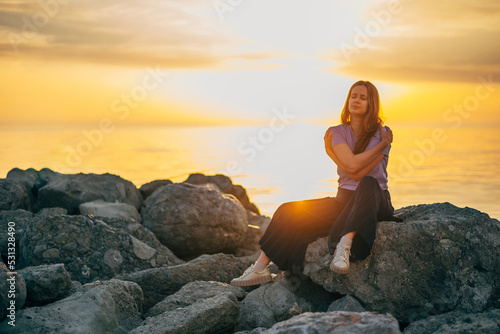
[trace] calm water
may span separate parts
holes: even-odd
[[[252,201],[259,207],[262,213],[271,216],[279,204],[288,201],[336,195],[336,168],[323,151],[323,135],[327,127],[295,124],[280,128],[264,127],[221,127],[199,128],[139,127],[116,127],[109,133],[98,132],[91,126],[84,128],[21,129],[9,128],[0,129],[0,177],[4,177],[12,167],[39,169],[45,167],[64,173],[113,173],[131,181],[138,187],[154,179],[169,179],[175,182],[184,181],[190,173],[199,172],[207,174],[223,173],[230,176],[235,184],[241,184],[246,188]],[[461,207],[469,206],[487,213],[494,218],[500,219],[500,127],[487,126],[477,127],[462,126],[458,129],[433,127],[392,126],[395,138],[389,160],[389,186],[395,208],[422,203],[449,202]]]

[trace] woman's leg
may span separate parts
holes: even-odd
[[[260,272],[264,270],[269,264],[271,262],[270,260],[263,251],[262,251],[259,257],[255,263],[254,266],[254,270],[258,272]]]

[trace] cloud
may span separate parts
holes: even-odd
[[[460,81],[465,82],[476,81],[478,76],[493,75],[497,83],[500,76],[500,45],[497,40],[500,33],[500,4],[489,1],[426,1],[400,1],[398,13],[390,15],[385,28],[379,22],[380,34],[373,34],[368,31],[369,24],[377,24],[376,14],[387,9],[380,5],[366,13],[365,24],[360,26],[352,40],[332,52],[330,59],[342,64],[333,71],[349,75],[373,78],[388,81]]]
[[[76,2],[57,0],[38,1],[14,1],[0,6],[0,57],[35,58],[47,60],[85,62],[126,66],[151,66],[156,65],[166,68],[208,68],[216,66],[228,59],[256,60],[274,56],[261,54],[234,54],[235,47],[243,40],[217,29],[211,23],[212,19],[195,14],[192,10],[207,5],[204,1],[154,1],[150,0],[126,3],[114,0]],[[41,6],[51,2],[52,7]]]

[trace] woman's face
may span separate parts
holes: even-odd
[[[368,95],[367,88],[363,85],[358,85],[353,88],[349,100],[349,110],[352,116],[363,116],[366,114],[368,107]]]

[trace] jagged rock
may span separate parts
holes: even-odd
[[[145,270],[123,274],[117,277],[123,280],[136,282],[141,286],[144,296],[144,310],[146,311],[166,297],[173,294],[183,287],[186,283],[197,281],[216,281],[225,283],[229,283],[234,277],[239,277],[247,267],[237,258],[232,255],[222,254],[216,254],[212,255],[203,255],[184,264],[172,266]]]
[[[8,317],[10,318],[4,322],[6,323],[11,320],[15,320],[16,316],[16,310],[20,310],[24,306],[27,294],[26,289],[26,284],[22,276],[19,274],[11,272],[4,263],[0,263],[0,322]]]
[[[126,333],[139,325],[142,321],[141,317],[142,305],[142,293],[140,287],[134,283],[115,280],[101,282],[99,281],[84,285],[81,290],[66,298],[42,307],[34,307],[21,310],[16,315],[16,327],[9,326],[5,320],[0,325],[0,332],[5,333],[72,333],[76,334],[101,333]]]
[[[404,330],[404,334],[452,334],[471,333],[492,334],[496,334],[500,333],[500,309],[494,309],[481,313],[467,313],[459,311],[453,311],[441,315],[433,316],[415,322],[411,324]]]
[[[239,331],[233,334],[260,334],[264,332],[267,328],[263,327],[259,327],[252,330],[244,331]]]
[[[36,199],[34,210],[37,211],[43,208],[50,207],[61,207],[67,209],[70,214],[75,214],[79,213],[79,205],[83,203],[99,199],[109,202],[120,202],[132,205],[138,210],[142,204],[142,196],[135,186],[129,181],[125,180],[118,176],[107,173],[99,175],[95,174],[63,174],[52,171],[46,168],[39,171],[33,169],[29,169],[25,171],[15,168],[7,173],[7,178],[24,182],[34,195]]]
[[[131,334],[167,333],[172,334],[204,333],[209,334],[228,333],[232,332],[238,323],[239,304],[236,298],[232,293],[228,295],[220,295],[197,301],[189,306],[170,311],[165,312],[157,316],[147,318],[142,325],[129,332]]]
[[[144,200],[148,197],[155,191],[159,188],[166,185],[172,184],[173,182],[169,180],[156,180],[143,185],[139,188]]]
[[[69,296],[72,286],[71,278],[69,274],[65,269],[64,264],[54,264],[52,265],[44,265],[24,268],[17,272],[25,279],[27,292],[26,306],[41,306]]]
[[[211,281],[198,281],[194,282],[191,282],[185,285],[178,291],[174,294],[167,297],[163,300],[152,307],[146,314],[147,317],[153,317],[161,314],[165,312],[187,307],[202,299],[208,299],[216,296],[233,295],[237,300],[241,300],[246,296],[246,292],[240,287],[232,286],[226,283]]]
[[[82,215],[92,215],[98,217],[120,218],[129,219],[133,219],[138,222],[142,221],[139,213],[135,207],[129,204],[123,203],[109,203],[102,200],[95,200],[95,201],[83,203],[79,205],[79,210]]]
[[[337,311],[358,312],[364,312],[366,311],[359,302],[354,297],[350,296],[346,296],[342,298],[335,301],[329,306],[327,311],[330,312]]]
[[[220,190],[227,194],[233,195],[240,201],[244,208],[248,210],[257,214],[260,214],[258,209],[255,204],[251,203],[249,199],[245,189],[240,185],[233,185],[232,180],[228,177],[224,175],[220,174],[209,176],[199,173],[194,173],[189,175],[188,179],[185,180],[184,183],[188,183],[196,185],[211,183],[216,185]]]
[[[306,255],[304,267],[304,274],[327,290],[356,297],[370,310],[391,313],[402,322],[408,323],[432,315],[456,309],[476,313],[490,306],[498,307],[500,296],[500,223],[486,214],[470,208],[459,208],[448,203],[412,206],[397,210],[396,214],[404,219],[404,223],[388,222],[379,222],[376,231],[376,239],[370,256],[365,260],[352,263],[349,275],[337,275],[328,268],[332,258],[328,251],[325,237],[309,245]]]
[[[189,184],[173,184],[162,187],[148,197],[142,210],[143,224],[155,234],[161,242],[174,252],[178,257],[185,258],[193,257],[203,254],[211,254],[221,252],[232,253],[239,247],[244,239],[247,231],[247,222],[246,211],[233,196],[223,194],[219,191],[203,185],[197,186]]]
[[[305,313],[294,317],[288,320],[278,323],[269,329],[262,331],[262,334],[300,334],[304,333],[341,334],[346,333],[369,334],[401,334],[397,320],[391,314],[379,314],[368,312],[359,313],[335,311],[337,312],[315,313]]]
[[[107,224],[115,228],[123,230],[152,248],[157,251],[156,257],[159,259],[158,263],[171,265],[175,265],[184,263],[186,262],[176,257],[174,253],[160,242],[154,233],[141,224],[134,220],[129,220],[121,218],[119,219],[115,218],[101,217],[99,218]]]
[[[170,264],[170,259],[165,257],[153,248],[129,234],[122,229],[114,228],[96,218],[80,216],[61,216],[39,217],[35,216],[31,222],[27,225],[20,241],[20,268],[45,264],[64,263],[66,269],[70,274],[72,279],[85,283],[100,279],[108,279],[120,273],[145,269]]]
[[[19,257],[19,242],[25,230],[26,225],[34,218],[34,214],[28,211],[21,209],[15,210],[8,210],[0,211],[0,252],[2,255],[4,261],[7,261],[9,243],[8,239],[9,235],[8,231],[9,225],[14,228],[14,239],[16,263],[17,264]]]
[[[67,209],[63,208],[53,207],[51,208],[44,208],[37,212],[37,215],[43,217],[53,216],[62,215],[67,215],[68,213]]]
[[[321,311],[325,311],[333,299],[332,295],[306,278],[300,278],[295,275],[288,274],[285,276],[278,276],[274,282],[262,285],[256,289],[248,293],[247,297],[240,303],[240,319],[239,330],[251,330],[258,327],[263,327],[268,328],[272,326],[276,323],[290,318],[296,315],[306,312]]]
[[[31,203],[29,195],[25,185],[21,182],[16,180],[6,179],[0,179],[0,210],[15,210],[19,209],[30,210],[31,208]]]

